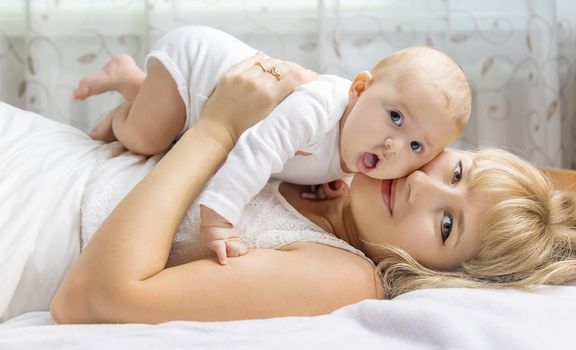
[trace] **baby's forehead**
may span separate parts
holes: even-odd
[[[437,108],[448,110],[450,105],[450,101],[447,92],[436,83],[434,81],[420,77],[416,74],[404,74],[402,75],[398,75],[394,78],[389,80],[388,84],[393,84],[393,88],[396,90],[398,98],[403,100],[407,103],[416,104],[414,103],[433,105]],[[386,81],[382,78],[381,78],[384,82]]]
[[[426,101],[427,103],[434,104],[449,111],[459,107],[452,103],[454,99],[460,93],[454,93],[454,90],[458,88],[456,83],[450,85],[449,82],[453,80],[445,76],[441,77],[437,73],[427,72],[417,68],[397,70],[397,71],[384,68],[379,68],[372,73],[375,84],[384,84],[391,85],[396,91],[401,98],[408,99],[415,101]]]
[[[436,113],[431,112],[427,113],[427,109],[425,105],[421,106],[421,113],[417,114],[412,114],[410,120],[412,123],[411,127],[416,130],[415,135],[418,135],[418,141],[422,141],[426,144],[430,144],[434,148],[442,148],[446,147],[458,139],[462,131],[458,121],[447,112],[436,109]],[[415,108],[414,110],[419,110]]]

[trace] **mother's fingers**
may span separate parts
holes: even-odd
[[[236,140],[243,131],[263,118],[299,85],[306,83],[317,78],[316,74],[296,64],[266,57],[261,54],[248,58],[235,65],[223,74],[214,92],[208,100],[201,115],[207,116],[223,125]]]
[[[272,70],[278,71],[282,70],[283,63],[281,60],[268,58],[266,59],[262,59],[255,61],[254,65],[250,68],[246,69],[245,73],[248,77],[256,79],[264,77],[263,78],[271,82],[280,80],[276,78],[272,72]],[[269,79],[272,77],[273,79]]]
[[[270,67],[264,72],[271,77],[264,77],[270,84],[268,87],[267,92],[275,99],[282,100],[294,90],[298,86],[309,82],[318,79],[318,74],[310,70],[304,68],[296,63],[271,59],[266,59],[261,61],[264,67]],[[258,67],[261,72],[263,70],[259,67]]]
[[[262,58],[254,63],[254,66],[245,72],[245,77],[250,78],[265,90],[266,94],[274,101],[280,102],[294,90],[298,86],[309,82],[318,79],[318,74],[295,63],[271,58]]]
[[[257,61],[255,65],[259,67],[264,73],[268,73],[272,76],[278,81],[282,79],[282,74],[288,71],[288,64],[280,60],[274,59],[263,59],[265,60]]]
[[[298,86],[309,82],[318,79],[318,74],[295,63],[267,57],[262,54],[257,54],[237,64],[227,71],[226,74],[229,78],[233,77],[242,79],[244,84],[254,84],[268,96],[278,103],[288,95]]]
[[[253,65],[257,62],[261,61],[265,57],[263,53],[261,52],[257,52],[256,54],[252,56],[247,58],[240,62],[234,65],[227,70],[226,74],[234,75],[237,74],[242,73],[253,67]]]
[[[283,99],[288,95],[298,86],[309,82],[318,79],[318,74],[310,70],[302,69],[303,70],[293,71],[275,84],[276,89],[273,91],[278,97]]]
[[[254,65],[257,67],[256,72],[268,73],[272,76],[278,81],[282,80],[286,77],[294,75],[302,77],[300,74],[304,73],[309,76],[307,78],[313,77],[317,79],[317,75],[314,72],[310,71],[295,63],[271,58],[267,58],[256,61]]]

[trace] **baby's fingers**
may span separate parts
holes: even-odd
[[[228,240],[226,243],[226,252],[228,257],[238,257],[244,255],[248,252],[248,248],[247,244],[243,241],[239,239],[231,239],[233,240]]]
[[[216,255],[219,263],[222,265],[226,265],[227,264],[226,241],[224,240],[216,240],[210,242],[206,244],[208,248],[215,252]]]
[[[325,199],[325,196],[323,188],[321,185],[311,185],[310,187],[310,191],[308,192],[302,192],[301,194],[301,198],[305,199],[316,200],[321,200]]]
[[[340,180],[331,181],[331,182],[318,185],[311,185],[309,191],[301,192],[301,198],[305,199],[314,200],[330,200],[338,198],[345,194],[347,189],[344,181]]]
[[[224,242],[223,244],[218,246],[217,250],[215,251],[219,262],[222,265],[226,265],[227,263],[227,252],[226,245]]]

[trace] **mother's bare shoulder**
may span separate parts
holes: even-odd
[[[315,278],[328,284],[338,292],[338,288],[343,287],[347,297],[356,297],[360,299],[382,299],[382,286],[374,265],[365,258],[345,250],[334,247],[311,242],[296,242],[279,250],[292,253],[297,260],[299,265],[303,270],[307,265],[309,270],[306,274],[310,274],[310,278]]]

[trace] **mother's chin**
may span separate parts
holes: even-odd
[[[393,231],[392,229],[393,223],[388,201],[387,196],[383,195],[383,180],[371,178],[363,174],[356,174],[351,183],[349,194],[350,210],[352,214],[357,231],[356,234],[359,240],[370,241],[377,241],[376,237],[380,237],[385,232]],[[376,253],[371,254],[371,248],[364,243],[363,251],[373,260]],[[389,179],[384,181],[390,183]],[[382,251],[378,249],[374,251]]]

